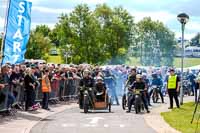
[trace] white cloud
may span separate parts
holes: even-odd
[[[193,38],[196,34],[197,33],[185,33],[184,36],[185,39],[189,40]],[[175,35],[176,38],[180,38],[182,35],[182,33],[180,32],[176,32]]]
[[[31,29],[32,29],[36,28],[37,25],[43,25],[41,24],[46,25],[51,29],[53,29],[55,27],[55,23],[37,23],[33,22],[32,24],[31,22]]]
[[[33,4],[37,4],[41,2],[43,0],[26,0],[32,2]]]
[[[100,4],[105,3],[109,0],[74,0],[75,2],[80,3],[94,4]]]
[[[145,17],[151,17],[152,20],[156,21],[158,20],[164,23],[165,24],[169,21],[175,19],[176,19],[176,15],[170,13],[165,11],[152,12],[142,11],[133,11],[132,14],[135,18],[136,23],[137,22],[141,20]]]
[[[0,25],[1,27],[4,23],[4,18],[2,17],[0,17]]]
[[[198,21],[190,21],[186,24],[185,28],[185,32],[184,35],[187,40],[188,38],[188,40],[193,38],[199,31],[200,33],[200,22]],[[176,38],[180,38],[182,36],[181,32],[177,32],[177,30],[173,30],[176,34]]]
[[[152,20],[156,21],[158,20],[162,22],[166,25],[167,25],[169,21],[170,23],[174,21],[170,21],[172,20],[176,20],[176,14],[172,14],[166,11],[151,12],[139,11],[135,11],[131,13],[135,17],[135,21],[138,22],[144,18],[145,17],[151,17]],[[188,39],[189,40],[195,36],[198,31],[200,31],[200,22],[194,21],[189,22],[186,26],[186,30],[184,35],[185,35],[185,39]],[[181,36],[181,32],[176,29],[170,29],[175,33],[175,37],[178,38],[182,37]],[[192,33],[188,33],[186,32],[187,30],[191,30],[193,31]],[[195,31],[197,32],[194,32]]]
[[[4,18],[2,17],[0,17],[0,29],[2,29],[3,30],[5,22]]]
[[[186,23],[186,30],[189,29],[187,30],[191,30],[195,31],[200,32],[200,22],[194,21],[189,21],[187,25]]]
[[[145,0],[133,0],[135,4],[136,3],[141,4],[154,3],[159,3],[163,1],[157,0],[147,0],[149,1]]]
[[[77,3],[86,3],[86,4],[102,4],[102,3],[106,3],[108,0],[68,0],[70,3],[72,1]],[[28,1],[31,1],[34,5],[38,5],[40,2],[44,2],[45,1],[45,2],[48,2],[48,0],[28,0]],[[59,0],[57,0],[59,2]],[[61,1],[61,0],[60,0]],[[67,1],[67,0],[66,1]],[[62,2],[61,3],[62,3]]]
[[[53,13],[58,14],[65,13],[69,13],[73,10],[67,9],[62,9],[50,8],[39,6],[33,6],[32,9],[33,10],[45,13]]]

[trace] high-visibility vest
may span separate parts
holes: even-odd
[[[42,79],[42,92],[51,92],[50,82],[48,77],[44,76]],[[47,81],[49,84],[50,85],[47,85]],[[49,87],[48,88],[48,86],[49,86]]]
[[[168,89],[176,89],[177,85],[177,76],[175,75],[173,76],[169,76],[168,81]]]

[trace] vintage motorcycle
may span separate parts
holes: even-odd
[[[146,92],[144,91],[146,90],[137,89],[135,90],[134,91],[135,100],[134,103],[135,113],[137,114],[141,112],[143,109],[144,111],[144,104],[142,100],[142,93]]]
[[[104,92],[97,92],[95,95],[95,88],[86,87],[82,87],[80,90],[80,94],[81,92],[79,99],[80,97],[79,102],[80,100],[79,105],[80,109],[83,109],[84,111],[84,113],[88,113],[89,110],[109,110],[107,111],[111,112],[111,98],[112,97],[108,96],[108,90],[107,90]]]

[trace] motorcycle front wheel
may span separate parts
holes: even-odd
[[[88,105],[89,107],[88,102],[88,97],[86,96],[84,96],[84,104],[83,105],[84,113],[88,113],[88,107],[89,109]]]

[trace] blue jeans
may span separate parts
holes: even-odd
[[[11,107],[14,103],[16,99],[11,93],[8,93],[7,106],[7,108]]]

